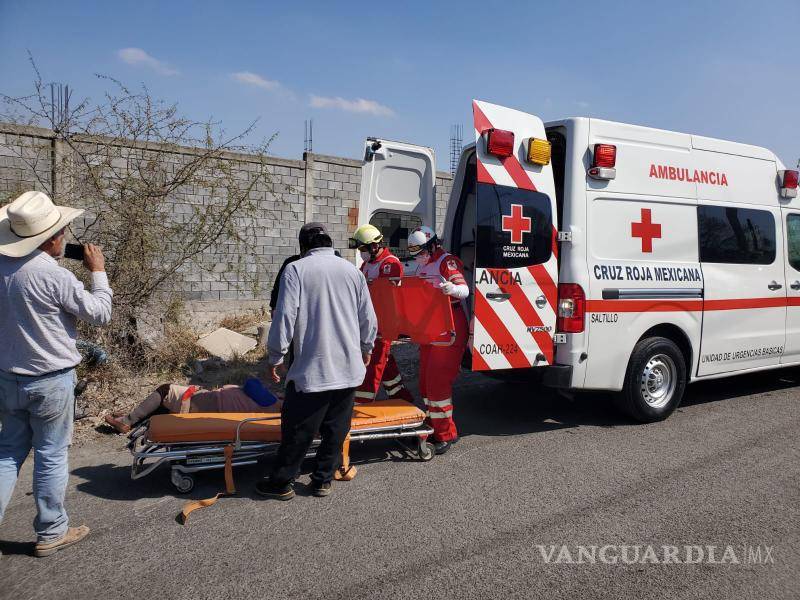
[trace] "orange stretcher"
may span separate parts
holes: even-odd
[[[384,339],[395,340],[401,337],[410,338],[414,343],[449,346],[454,343],[456,335],[450,298],[442,294],[432,283],[436,283],[417,277],[403,277],[401,278],[378,278],[369,285],[370,294],[377,318],[381,335]]]
[[[147,475],[164,463],[171,466],[171,481],[179,493],[187,493],[194,488],[193,474],[204,470],[225,469],[227,494],[234,493],[232,467],[256,463],[262,457],[276,453],[280,441],[280,414],[276,412],[259,413],[195,413],[155,415],[130,433],[128,446],[133,456],[131,479],[138,479]],[[350,480],[355,474],[355,467],[350,464],[349,449],[351,443],[382,439],[396,440],[409,454],[423,461],[433,459],[433,447],[426,439],[434,432],[424,421],[425,413],[412,404],[403,400],[394,399],[357,404],[354,408],[350,432],[343,448],[342,466],[337,473],[337,479]],[[319,441],[315,440],[308,456],[313,456]],[[408,447],[403,440],[412,440],[415,445]]]

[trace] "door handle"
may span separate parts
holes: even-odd
[[[774,280],[768,285],[768,289],[773,290],[777,290],[782,288],[783,286],[775,281]]]
[[[800,281],[795,281],[790,285],[791,289],[796,290],[800,290]]]
[[[504,301],[510,299],[511,295],[510,293],[487,293],[485,297],[489,300],[500,301]]]

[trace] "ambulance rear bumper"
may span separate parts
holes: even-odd
[[[572,365],[550,365],[544,368],[544,373],[542,383],[548,387],[563,389],[571,387],[572,373]]]

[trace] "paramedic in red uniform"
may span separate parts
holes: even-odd
[[[392,342],[381,337],[379,332],[364,381],[355,394],[355,403],[373,402],[382,382],[389,398],[399,398],[410,402],[414,400],[403,384],[401,375],[396,361],[390,351]],[[366,223],[358,228],[351,239],[351,246],[358,249],[363,262],[361,269],[369,284],[379,278],[399,278],[403,276],[403,264],[386,246],[382,245],[383,236],[375,226]]]
[[[436,454],[444,454],[459,439],[453,417],[452,386],[459,372],[461,362],[468,340],[468,322],[461,301],[469,295],[469,289],[463,274],[461,261],[443,249],[434,231],[424,226],[413,231],[408,238],[408,250],[418,264],[415,275],[428,281],[451,299],[456,336],[454,343],[450,346],[420,345],[420,362],[419,385],[429,422],[434,430],[433,440]]]

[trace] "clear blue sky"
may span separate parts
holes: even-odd
[[[17,95],[29,90],[31,75],[25,50],[33,52],[45,79],[69,83],[79,95],[100,98],[104,86],[93,74],[109,74],[128,84],[146,83],[155,96],[179,104],[185,114],[198,119],[214,116],[232,133],[259,116],[259,137],[280,132],[271,150],[280,157],[299,158],[303,150],[303,119],[314,118],[314,151],[357,158],[365,136],[379,136],[434,146],[439,169],[448,169],[449,125],[460,122],[471,137],[470,99],[478,98],[529,111],[545,119],[588,115],[768,146],[792,167],[800,156],[800,79],[798,72],[800,3],[796,1],[640,2],[287,2],[91,1],[0,0],[0,92]]]

